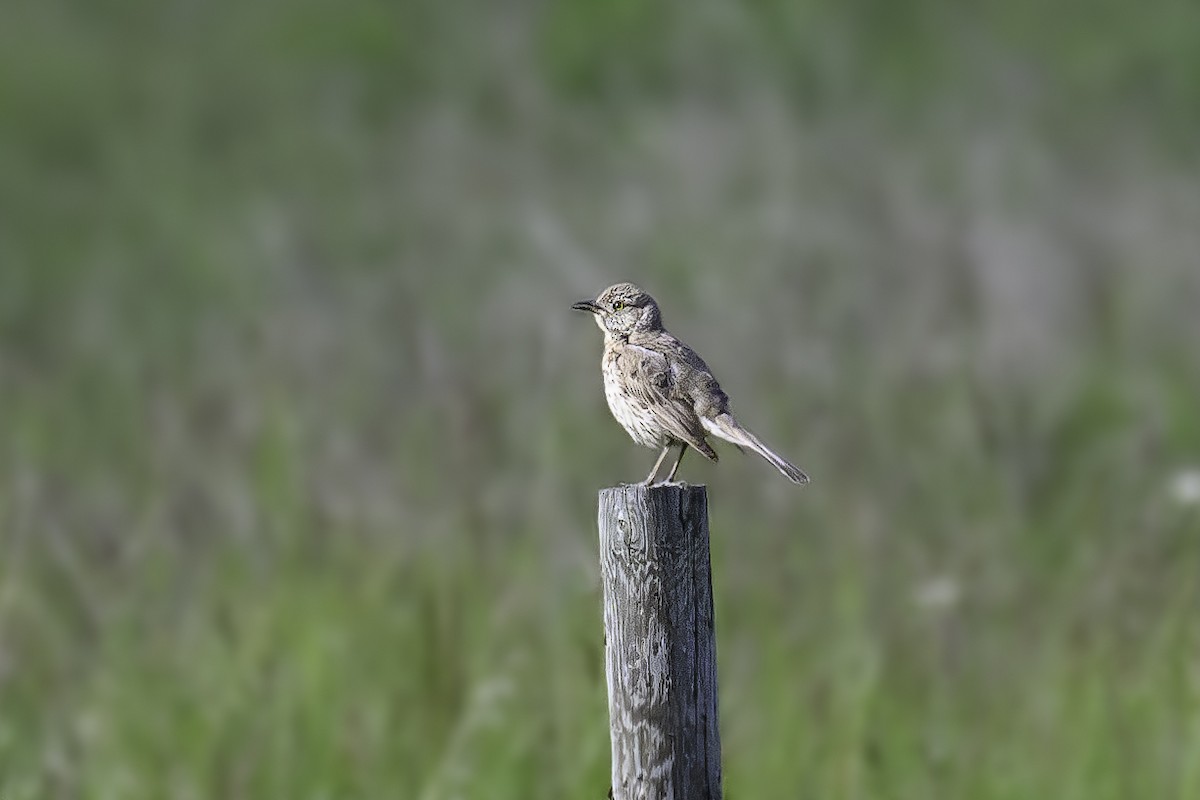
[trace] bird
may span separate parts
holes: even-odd
[[[649,294],[630,282],[610,286],[593,299],[576,302],[571,308],[591,314],[605,336],[601,365],[605,395],[611,414],[638,445],[662,449],[651,471],[641,485],[652,486],[668,453],[676,446],[679,452],[664,482],[671,483],[689,446],[715,463],[719,456],[706,439],[711,435],[759,455],[795,484],[807,484],[810,477],[760,440],[731,414],[729,400],[706,363],[696,352],[665,329],[659,305]]]

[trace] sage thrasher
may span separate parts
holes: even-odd
[[[705,363],[692,349],[665,330],[658,305],[652,297],[631,283],[619,283],[604,290],[596,299],[574,303],[572,309],[591,313],[604,334],[604,348],[601,365],[606,399],[613,416],[639,445],[663,449],[643,485],[651,485],[671,447],[679,445],[678,455],[665,481],[672,481],[689,446],[715,462],[719,457],[705,439],[710,434],[757,453],[790,480],[800,485],[810,480],[806,474],[769,448],[734,418],[729,409],[729,400]]]

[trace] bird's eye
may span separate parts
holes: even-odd
[[[625,303],[622,301],[615,301],[612,308],[616,311],[620,311],[625,307]]]

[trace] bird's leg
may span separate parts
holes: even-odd
[[[671,446],[669,442],[664,447],[647,478],[640,485],[648,486],[652,485],[653,481],[667,454]]]
[[[672,482],[677,472],[685,452],[687,451],[688,447],[687,443],[681,443],[679,453],[667,477],[665,482],[668,483]]]

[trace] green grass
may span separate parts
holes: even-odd
[[[976,22],[934,4],[762,3],[681,11],[629,3],[564,2],[545,12],[420,3],[129,3],[17,3],[0,20],[0,798],[601,799],[608,787],[609,754],[594,516],[596,488],[641,475],[653,456],[624,439],[600,399],[597,331],[567,306],[615,279],[636,279],[662,299],[668,326],[706,355],[745,421],[815,477],[801,492],[730,448],[717,467],[689,460],[683,476],[710,485],[725,787],[732,800],[783,798],[1200,798],[1196,609],[1200,580],[1200,510],[1170,496],[1173,476],[1200,463],[1200,284],[1195,254],[1195,14],[1176,2],[1106,10],[1089,25],[1026,3],[986,4]]]

